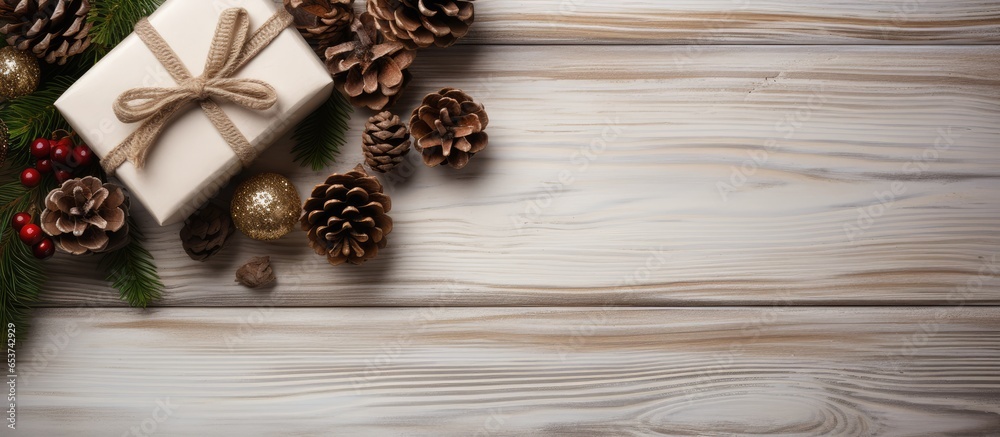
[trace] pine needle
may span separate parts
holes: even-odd
[[[3,235],[0,241],[0,292],[0,322],[6,329],[11,322],[15,325],[17,337],[21,338],[27,331],[27,316],[32,304],[36,301],[44,281],[44,276],[39,261],[33,258],[29,247],[21,243],[12,228],[3,231]]]
[[[353,108],[342,96],[339,92],[334,91],[330,98],[321,106],[301,122],[295,129],[294,136],[296,144],[292,150],[294,160],[304,166],[309,166],[315,171],[321,170],[333,164],[341,146],[345,145],[345,135],[348,129],[348,124]]]
[[[15,325],[17,338],[22,338],[27,332],[27,313],[31,306],[37,299],[44,281],[44,276],[40,263],[33,256],[29,247],[21,242],[12,228],[8,226],[14,214],[28,209],[33,201],[33,193],[24,188],[19,182],[12,182],[0,186],[0,224],[4,225],[0,237],[0,325],[6,329],[11,322]]]
[[[0,119],[4,120],[8,126],[9,136],[11,167],[29,167],[31,154],[25,152],[31,141],[41,137],[48,138],[56,129],[69,129],[68,124],[53,104],[76,79],[72,77],[58,76],[46,83],[44,87],[29,95],[11,100],[7,106],[0,111]]]
[[[93,26],[90,32],[92,43],[108,49],[115,47],[122,40],[133,32],[134,25],[142,18],[151,14],[162,4],[164,0],[104,0],[91,2],[92,6],[87,19]]]
[[[159,277],[153,257],[149,251],[142,246],[145,238],[135,221],[130,216],[128,225],[131,241],[123,248],[104,255],[100,262],[100,266],[105,272],[108,280],[120,293],[121,299],[126,301],[133,307],[145,307],[154,301],[160,298],[164,286]]]

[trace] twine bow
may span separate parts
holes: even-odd
[[[225,9],[220,17],[202,76],[193,77],[171,48],[145,18],[139,21],[135,27],[135,32],[165,68],[178,85],[174,87],[154,87],[136,88],[123,92],[114,103],[113,108],[118,119],[124,123],[142,122],[139,128],[118,145],[102,159],[102,165],[107,173],[111,174],[126,161],[130,161],[138,168],[142,168],[153,143],[168,123],[174,118],[191,102],[198,102],[207,116],[244,165],[249,164],[258,153],[220,107],[217,101],[228,101],[253,110],[266,110],[277,102],[277,94],[272,86],[260,80],[234,78],[230,77],[264,48],[292,22],[292,17],[282,8],[271,17],[254,33],[250,34],[248,13],[242,8]]]

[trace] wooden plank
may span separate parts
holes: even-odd
[[[160,309],[144,312],[123,309],[39,311],[26,349],[19,351],[18,430],[25,435],[125,435],[134,426],[147,435],[436,435],[732,435],[986,435],[1000,429],[1000,308],[792,308],[776,307],[749,309],[282,309]]]
[[[1000,3],[994,0],[821,0],[810,2],[779,0],[765,2],[746,0],[637,0],[609,2],[591,0],[504,0],[476,2],[476,22],[462,44],[690,44],[689,50],[698,50],[697,45],[720,44],[857,44],[1000,43]]]
[[[240,236],[215,260],[203,264],[189,260],[181,250],[177,226],[158,228],[139,212],[168,288],[163,305],[253,306],[264,300],[291,306],[691,305],[769,304],[778,301],[800,304],[971,304],[1000,302],[1000,221],[1000,82],[995,73],[998,47],[823,47],[709,48],[679,66],[673,61],[687,52],[669,47],[461,47],[426,54],[415,69],[416,79],[399,108],[413,108],[422,94],[446,85],[464,88],[485,103],[491,117],[491,146],[462,171],[424,168],[415,152],[400,173],[384,179],[392,198],[395,224],[388,249],[367,265],[330,267],[306,246],[304,233],[297,232],[275,243],[254,242]],[[49,263],[53,274],[44,294],[47,306],[120,305],[92,268],[95,259],[61,259]],[[271,255],[280,281],[271,292],[251,292],[234,283],[231,275],[242,261],[254,255]],[[275,170],[289,175],[304,195],[327,175],[291,165],[288,143],[271,148],[252,171]],[[344,171],[362,159],[355,141],[330,171]],[[358,113],[348,138],[358,138],[364,113]],[[608,61],[597,67],[591,61],[599,56]]]

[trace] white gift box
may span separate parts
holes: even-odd
[[[117,169],[116,176],[127,186],[132,197],[139,200],[162,226],[181,221],[216,193],[242,168],[238,157],[198,105],[191,105],[167,125],[153,145],[142,170],[127,162]],[[244,108],[230,102],[219,102],[221,107],[256,150],[262,151],[326,100],[333,89],[332,79],[315,53],[293,27],[289,26],[232,77],[263,80],[274,88],[278,97],[276,104],[268,110],[260,111]],[[142,123],[125,124],[119,121],[112,108],[114,100],[126,90],[139,87],[176,86],[175,81],[137,35],[131,34],[61,96],[54,104],[74,129],[98,156],[104,157]],[[274,0],[169,0],[148,18],[150,22],[195,77],[202,73],[220,15],[226,8],[241,7],[249,13],[251,31],[256,30],[276,12]]]

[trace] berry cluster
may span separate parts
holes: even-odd
[[[93,161],[92,151],[86,144],[74,145],[70,136],[66,135],[58,139],[39,138],[33,141],[30,146],[30,153],[36,160],[35,167],[23,170],[20,176],[21,183],[28,188],[36,187],[41,183],[42,175],[46,173],[54,172],[56,180],[60,183],[72,178],[75,170],[88,165]]]
[[[11,225],[23,243],[32,247],[33,255],[37,258],[43,260],[52,257],[55,251],[55,247],[53,241],[45,235],[39,225],[32,223],[32,219],[31,215],[25,212],[19,212],[14,215],[12,219]]]

